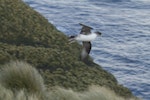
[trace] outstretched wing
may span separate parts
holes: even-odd
[[[81,42],[83,43],[83,47],[81,55],[81,59],[84,60],[86,59],[91,50],[91,42]]]
[[[85,25],[81,23],[79,23],[82,27],[81,32],[80,30],[80,34],[90,34],[91,33],[91,29],[94,29],[92,27]]]

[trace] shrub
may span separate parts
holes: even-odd
[[[11,91],[13,90],[7,89],[0,84],[0,100],[40,100],[42,99],[38,96],[34,94],[28,94],[23,90],[22,90],[15,92]]]
[[[10,63],[6,64],[1,68],[0,77],[0,82],[4,87],[13,91],[25,90],[26,91],[32,93],[36,93],[40,94],[44,92],[45,91],[45,87],[43,81],[43,79],[36,69],[30,65],[24,62],[14,61],[16,62],[11,61]]]

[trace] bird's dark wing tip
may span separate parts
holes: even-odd
[[[84,24],[80,23],[79,23],[81,26],[86,27],[90,29],[94,29],[93,28]]]

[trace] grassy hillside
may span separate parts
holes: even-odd
[[[76,43],[69,45],[67,37],[59,31],[42,16],[27,5],[20,0],[0,0],[0,57],[0,64],[2,65],[9,62],[11,60],[19,60],[26,61],[40,71],[41,74],[47,87],[58,86],[67,88],[71,88],[75,91],[82,91],[87,90],[90,85],[104,86],[114,91],[119,95],[125,97],[131,97],[133,96],[130,90],[118,84],[114,76],[101,68],[101,67],[89,60],[89,64],[86,64],[80,61],[80,54],[81,46]]]
[[[58,87],[52,87],[49,89],[44,88],[46,87],[43,81],[42,77],[36,69],[29,64],[21,61],[11,61],[11,62],[2,66],[1,65],[0,76],[0,100],[92,100],[90,99],[97,100],[139,100],[136,98],[124,98],[117,95],[111,90],[105,87],[95,86],[90,86],[87,91],[81,92],[76,92],[71,89],[66,89]]]

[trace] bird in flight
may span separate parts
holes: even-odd
[[[79,23],[82,27],[80,32],[81,33],[75,36],[70,36],[69,39],[70,43],[72,43],[76,41],[81,41],[83,45],[82,51],[81,54],[81,59],[82,61],[86,61],[87,58],[91,50],[92,45],[91,42],[93,40],[98,36],[99,36],[103,33],[96,31],[98,32],[91,32],[91,31],[93,28],[89,26],[85,25],[81,23]]]

